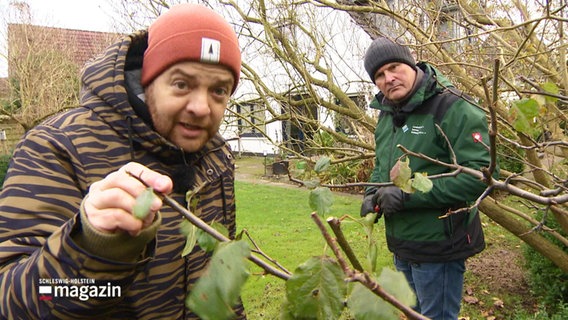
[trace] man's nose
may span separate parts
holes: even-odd
[[[395,74],[391,72],[387,71],[384,72],[385,81],[388,82],[392,82],[395,78]]]
[[[202,117],[208,115],[210,111],[208,100],[208,94],[207,90],[203,89],[194,90],[189,97],[189,100],[186,106],[186,111],[193,114],[198,117]]]

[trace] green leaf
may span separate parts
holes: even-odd
[[[291,312],[293,312],[292,311],[287,301],[284,301],[280,309],[280,315],[279,320],[295,320],[294,317]]]
[[[248,264],[247,259],[250,255],[250,249],[245,241],[232,241],[234,242],[223,243],[219,245],[218,249],[214,254],[204,274],[199,279],[191,291],[186,301],[187,306],[202,319],[207,320],[217,320],[230,319],[234,317],[234,313],[232,307],[237,304],[242,288],[249,276]]]
[[[302,181],[303,183],[306,188],[311,190],[317,188],[319,185],[320,187],[320,181],[319,179],[316,179],[312,180]]]
[[[180,233],[186,236],[186,243],[183,250],[182,251],[181,256],[183,257],[189,254],[193,249],[194,248],[197,241],[197,232],[198,228],[187,220],[185,219],[181,222],[180,227]]]
[[[555,83],[551,82],[547,82],[543,84],[542,83],[541,88],[546,92],[554,95],[558,95],[560,94],[560,90],[558,86]],[[546,96],[546,102],[549,104],[555,104],[558,100],[558,98],[549,96]]]
[[[199,196],[196,190],[188,190],[186,193],[186,201],[188,204],[188,208],[191,212],[195,213],[199,200],[200,197]]]
[[[402,190],[407,193],[413,193],[411,178],[412,172],[409,165],[410,161],[407,157],[403,160],[398,160],[393,167],[390,172],[390,177],[395,186],[399,187]]]
[[[147,217],[151,210],[151,205],[156,196],[153,191],[154,188],[148,187],[135,199],[135,203],[132,209],[133,215],[138,219],[143,220]]]
[[[374,227],[375,221],[377,217],[378,213],[376,212],[372,212],[374,213],[369,213],[363,217],[362,217],[360,221],[365,228],[367,232],[367,236],[370,236]]]
[[[211,252],[211,251],[215,250],[216,246],[217,246],[218,242],[215,238],[206,232],[198,228],[197,233],[197,241],[200,247],[207,252]],[[214,221],[210,226],[222,234],[228,237],[228,231],[226,227],[218,222]]]
[[[513,126],[516,130],[529,135],[534,131],[534,118],[538,115],[539,111],[539,105],[537,101],[533,99],[524,98],[524,99],[513,101],[509,114],[512,119]]]
[[[328,257],[312,257],[306,262],[299,266],[291,277],[286,283],[286,294],[288,311],[294,318],[317,319],[338,319],[344,307],[344,301],[346,293],[346,284],[344,280],[345,275],[337,262]]]
[[[432,189],[433,185],[432,181],[428,178],[428,174],[426,173],[416,173],[414,174],[414,178],[412,181],[412,188],[421,192],[426,193],[430,191]]]
[[[199,245],[203,250],[207,252],[211,252],[214,251],[217,245],[218,241],[212,236],[206,232],[200,229],[198,229],[196,238]]]
[[[316,163],[314,167],[314,171],[319,174],[325,171],[329,168],[331,162],[330,158],[326,157],[321,157]]]
[[[367,255],[367,259],[369,264],[369,268],[368,271],[373,272],[375,272],[377,264],[377,260],[378,254],[379,252],[378,247],[375,241],[374,241],[369,244],[369,249]]]
[[[292,308],[291,308],[288,303],[284,298],[284,301],[281,306],[280,310],[280,314],[278,320],[317,320],[317,318],[315,317],[303,316],[305,315],[299,316],[294,316],[292,312],[293,312]]]
[[[310,192],[309,199],[309,204],[312,210],[316,210],[319,216],[324,217],[331,212],[331,207],[333,204],[333,195],[330,189],[325,187],[318,187]]]
[[[530,98],[536,101],[537,104],[543,108],[545,108],[545,104],[547,103],[547,100],[545,96],[543,95],[537,94],[533,94],[529,96],[531,97]]]
[[[393,306],[382,299],[360,283],[355,283],[353,290],[348,299],[348,306],[356,320],[396,320],[400,319],[400,311]],[[376,281],[383,289],[405,305],[413,306],[415,302],[415,296],[406,279],[403,273],[392,270],[388,268],[383,268],[381,275]]]
[[[402,272],[396,271],[386,267],[384,267],[378,279],[378,283],[388,292],[405,305],[412,307],[416,304],[416,298],[414,293],[407,281],[406,278]]]
[[[352,292],[348,299],[349,310],[356,320],[396,320],[400,319],[398,313],[394,307],[376,295],[360,283],[354,283]]]
[[[532,118],[538,116],[539,110],[539,106],[537,102],[533,99],[525,99],[527,98],[519,100],[513,102],[515,105],[522,113],[524,115],[528,118]]]

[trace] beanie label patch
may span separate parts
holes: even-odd
[[[200,57],[201,62],[212,63],[219,63],[220,59],[220,41],[214,39],[206,38],[202,38],[201,51],[201,59]]]

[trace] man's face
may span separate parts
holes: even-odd
[[[215,135],[219,128],[234,84],[234,77],[228,69],[220,65],[206,64],[195,62],[180,62],[167,69],[161,74],[145,89],[146,99],[153,122],[156,131],[171,142],[187,152],[194,152],[200,149]]]
[[[397,62],[392,62],[385,65],[378,69],[374,78],[376,85],[386,98],[394,102],[398,102],[404,100],[410,92],[414,84],[416,77],[416,71],[410,66],[406,64]]]

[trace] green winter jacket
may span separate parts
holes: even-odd
[[[211,255],[197,247],[187,256],[181,257],[186,241],[179,228],[183,217],[166,205],[162,208],[154,225],[135,238],[123,233],[101,233],[92,228],[81,213],[81,204],[91,185],[132,160],[173,178],[175,191],[170,195],[185,207],[186,191],[194,191],[192,212],[208,223],[219,222],[227,228],[231,238],[235,233],[234,162],[230,148],[223,138],[217,134],[199,153],[185,153],[154,131],[143,108],[136,112],[125,83],[125,69],[139,70],[147,41],[147,32],[140,32],[124,38],[87,66],[82,75],[81,106],[55,116],[29,131],[15,150],[0,197],[0,313],[1,319],[199,319],[185,305],[186,298],[196,280],[202,275]],[[77,287],[56,292],[55,285],[66,281],[71,285],[79,281],[86,281],[92,291],[79,297]],[[242,307],[238,307],[239,318],[244,319]],[[114,289],[101,292],[101,286]]]
[[[390,182],[390,170],[403,153],[396,145],[401,145],[414,152],[421,153],[445,163],[452,163],[451,153],[445,138],[435,124],[439,125],[449,141],[460,165],[477,170],[490,164],[490,154],[486,146],[489,142],[487,120],[483,111],[459,97],[460,93],[454,88],[452,84],[433,67],[424,63],[419,63],[416,67],[424,72],[421,82],[415,85],[415,92],[407,102],[397,108],[384,99],[384,94],[378,93],[370,106],[381,111],[375,132],[376,148],[376,162],[370,181],[378,183]],[[433,179],[433,189],[427,193],[416,192],[410,195],[404,205],[404,210],[385,217],[386,234],[389,250],[403,260],[418,262],[440,262],[466,258],[482,251],[485,246],[481,224],[477,210],[455,214],[443,219],[438,218],[447,212],[449,208],[462,208],[479,197],[487,186],[475,177],[465,174],[460,174],[456,177]],[[409,157],[412,172],[423,172],[431,175],[450,172],[449,168],[415,157]]]

